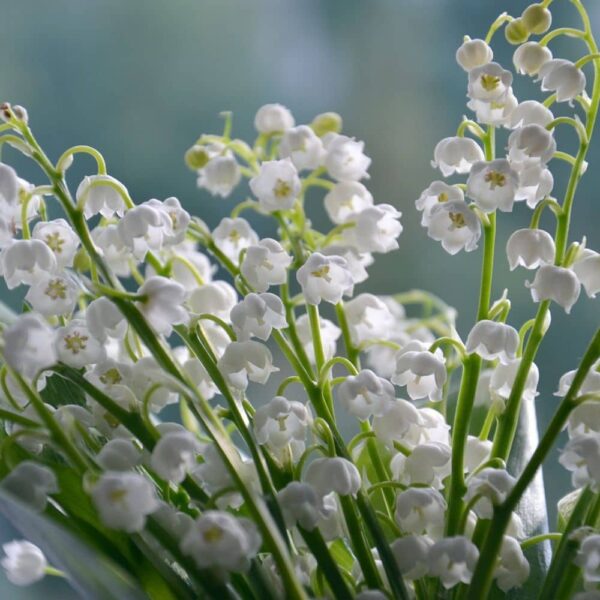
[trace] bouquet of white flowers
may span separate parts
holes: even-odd
[[[495,597],[600,599],[600,332],[595,334],[580,361],[556,383],[561,402],[547,430],[538,438],[534,407],[539,377],[534,359],[550,323],[551,305],[569,312],[583,289],[592,298],[600,291],[600,254],[569,238],[569,222],[600,104],[600,55],[582,1],[571,0],[582,26],[551,28],[550,0],[528,6],[518,19],[502,13],[482,40],[465,38],[455,57],[467,76],[470,119],[464,117],[455,135],[437,143],[432,164],[445,179],[432,182],[415,202],[428,235],[452,255],[483,248],[477,320],[463,340],[455,328],[455,311],[437,297],[417,289],[381,297],[354,289],[367,280],[373,255],[398,249],[401,213],[389,204],[376,204],[364,184],[370,164],[362,142],[342,133],[342,119],[335,113],[320,114],[308,125],[296,125],[292,113],[279,103],[262,106],[254,117],[258,136],[251,145],[232,135],[232,115],[225,112],[222,135],[202,135],[184,156],[202,188],[225,199],[247,178],[250,195],[214,228],[188,213],[175,198],[134,203],[125,185],[108,174],[102,154],[88,146],[73,146],[53,163],[33,135],[24,107],[1,105],[0,150],[10,146],[39,165],[49,181],[38,185],[22,180],[11,166],[0,162],[0,271],[9,289],[27,285],[22,314],[1,313],[0,509],[28,539],[5,543],[2,563],[11,582],[26,586],[47,574],[66,577],[80,596],[99,599],[292,598],[477,600]],[[508,267],[535,270],[527,285],[538,311],[529,321],[511,326],[509,294],[492,300],[496,221],[521,201],[532,214],[507,240]],[[540,468],[564,427],[570,435],[559,460],[571,472],[575,490],[560,503],[557,530],[549,533]],[[493,61],[492,38],[501,27],[515,48],[515,71],[540,81],[544,100],[516,100],[512,73]],[[80,154],[92,155],[98,167],[71,194],[65,178],[74,159]],[[553,57],[548,43],[562,36],[575,39],[585,50],[577,62]],[[554,197],[550,160],[567,162],[571,170],[566,190]],[[273,236],[261,239],[241,214],[250,210],[273,222]],[[312,225],[310,205],[321,197],[333,228],[322,233]],[[560,150],[556,129],[572,129],[578,138],[576,153]],[[553,217],[554,236],[539,224],[546,208]],[[458,173],[466,182],[446,180]]]

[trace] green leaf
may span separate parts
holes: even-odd
[[[109,559],[81,542],[61,527],[55,524],[43,516],[34,512],[5,492],[0,490],[0,512],[26,539],[39,546],[48,558],[50,564],[67,574],[69,583],[82,598],[93,600],[148,600],[146,596],[126,573]]]
[[[69,380],[57,374],[54,374],[46,379],[46,385],[40,394],[42,398],[46,403],[56,407],[73,404],[82,406],[85,405],[85,393],[81,388]]]

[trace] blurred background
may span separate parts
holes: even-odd
[[[223,202],[196,188],[194,175],[184,165],[182,155],[201,133],[221,132],[220,110],[234,111],[234,136],[252,139],[255,109],[268,102],[279,102],[291,108],[298,124],[310,121],[316,113],[333,110],[343,115],[345,133],[364,140],[373,160],[369,187],[378,202],[392,203],[403,212],[400,251],[380,257],[370,271],[369,292],[386,294],[420,287],[433,291],[459,310],[459,333],[467,334],[475,315],[481,251],[451,257],[421,229],[413,202],[438,174],[429,166],[434,146],[442,137],[453,135],[466,109],[466,75],[455,63],[454,54],[464,35],[483,37],[500,8],[518,16],[527,5],[526,1],[478,2],[471,0],[253,0],[127,0],[55,0],[51,2],[23,0],[2,3],[0,26],[0,99],[27,107],[33,129],[50,157],[55,160],[69,146],[86,143],[99,149],[106,158],[110,174],[123,181],[136,201],[177,196],[187,209],[214,226],[246,192],[240,188],[236,196]],[[598,307],[583,294],[569,317],[554,305],[552,312],[553,324],[537,357],[542,379],[537,404],[540,427],[544,429],[558,401],[552,394],[562,373],[575,367],[598,322]],[[535,309],[524,283],[532,274],[521,270],[509,273],[503,246],[513,229],[529,225],[530,210],[520,203],[511,215],[500,214],[494,297],[508,287],[513,306],[509,322],[517,327],[534,315]],[[600,142],[594,140],[588,157],[592,166],[579,186],[570,240],[587,236],[589,246],[599,250],[598,205]],[[44,582],[23,590],[9,586],[0,574],[0,598],[74,598],[61,582]],[[552,515],[557,500],[569,490],[569,475],[557,465],[555,453],[546,472],[546,489]],[[567,0],[555,0],[552,7],[555,23],[578,26],[576,13]],[[21,176],[39,184],[44,180],[35,168],[7,148],[5,159],[17,167]],[[513,87],[519,100],[538,97],[537,86],[518,76]],[[494,43],[495,59],[508,66],[513,52],[500,32]],[[554,55],[579,57],[583,51],[576,41],[552,43]],[[555,195],[562,199],[568,171],[554,161]],[[83,157],[69,172],[73,186],[94,166]],[[573,151],[574,140],[563,130],[558,131],[559,148]],[[600,28],[600,3],[588,2],[592,20]],[[317,207],[311,215],[316,224],[325,227],[323,210]],[[20,296],[2,291],[2,298],[18,308]],[[9,524],[3,522],[0,541],[13,538]],[[499,135],[499,152],[506,139]]]

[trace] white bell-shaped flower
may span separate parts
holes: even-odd
[[[142,455],[140,451],[131,440],[127,439],[116,438],[108,441],[102,448],[96,457],[96,460],[103,469],[109,471],[128,471],[139,465],[142,459]]]
[[[40,315],[34,312],[29,312],[18,316],[14,322],[3,331],[4,345],[4,358],[8,365],[25,377],[32,378],[40,371],[54,365],[58,359],[54,343],[56,336],[55,332]]]
[[[473,509],[479,518],[490,519],[493,515],[493,507],[502,503],[511,491],[514,486],[516,480],[504,469],[499,469],[487,467],[470,476],[467,482],[467,491],[464,500],[469,501],[478,496],[479,498],[474,504]]]
[[[239,183],[242,176],[239,164],[234,156],[229,151],[216,155],[210,158],[203,168],[198,171],[197,184],[199,188],[205,189],[214,196],[228,197]]]
[[[586,79],[584,72],[569,60],[563,59],[552,59],[544,63],[545,64],[539,69],[538,81],[541,81],[541,90],[555,92],[557,102],[572,101],[575,97],[585,91]]]
[[[167,405],[177,402],[178,398],[177,389],[176,385],[172,378],[161,368],[153,356],[145,356],[133,364],[128,384],[134,392],[138,399],[143,400],[147,394],[151,392],[149,407],[152,412],[158,412]]]
[[[306,406],[300,402],[289,400],[282,396],[277,396],[257,409],[254,418],[254,429],[258,443],[267,445],[280,457],[288,445],[292,459],[297,460],[304,450],[306,435],[312,423],[312,416]]]
[[[297,169],[288,157],[281,160],[266,161],[261,164],[259,173],[249,180],[250,188],[258,200],[261,207],[268,212],[273,212],[292,209],[301,189],[301,184]]]
[[[352,295],[354,281],[345,260],[338,256],[327,256],[315,251],[298,270],[296,276],[308,304],[317,305],[323,300],[336,305],[341,300],[343,295]]]
[[[535,160],[545,164],[553,157],[556,150],[556,142],[551,132],[544,127],[538,124],[529,124],[516,129],[509,136],[508,143],[509,159],[514,163],[521,163],[528,161]]]
[[[393,442],[396,441],[406,444],[406,440],[412,440],[419,437],[421,429],[423,425],[423,418],[418,410],[412,403],[402,399],[396,399],[382,416],[374,418],[372,426],[377,438],[389,447],[393,449]]]
[[[232,309],[238,303],[238,296],[234,287],[226,281],[218,280],[206,284],[194,289],[187,300],[187,304],[191,312],[198,315],[203,314],[211,314],[229,322]]]
[[[484,40],[478,39],[466,39],[456,52],[456,61],[464,70],[468,72],[474,69],[485,65],[492,61],[493,57],[493,52],[490,46]]]
[[[596,433],[589,433],[576,436],[569,440],[562,451],[558,461],[568,470],[572,472],[572,482],[574,487],[578,488],[590,485],[596,492],[600,487],[600,434]]]
[[[159,333],[167,336],[171,333],[173,325],[187,323],[189,319],[188,313],[182,305],[187,294],[185,289],[181,284],[161,276],[152,276],[147,279],[138,290],[137,294],[144,298],[135,304],[146,318],[152,327]]]
[[[513,58],[513,62],[518,73],[533,76],[538,74],[543,65],[553,58],[552,53],[547,46],[541,46],[538,42],[530,41],[519,46],[514,53]]]
[[[600,433],[600,403],[592,400],[579,403],[577,405],[570,414],[568,422],[568,431],[569,437],[576,437],[577,435],[589,433]]]
[[[367,267],[373,264],[374,260],[370,253],[360,253],[354,248],[350,246],[345,246],[341,244],[333,244],[321,249],[321,253],[327,256],[331,256],[335,255],[340,256],[347,262],[347,266],[356,284],[360,283],[368,279]]]
[[[545,264],[538,269],[533,282],[526,282],[526,286],[530,288],[531,294],[533,301],[537,303],[548,300],[552,300],[564,308],[565,312],[569,314],[573,306],[579,297],[581,285],[579,280],[573,270],[558,266]]]
[[[59,492],[58,482],[54,472],[47,467],[28,460],[19,463],[0,483],[0,487],[14,496],[36,512],[43,512],[47,506],[48,500],[48,496]]]
[[[231,218],[225,217],[214,230],[212,235],[215,245],[231,260],[236,264],[238,263],[240,252],[250,246],[257,244],[259,240],[258,236],[245,219],[241,218]]]
[[[590,370],[584,379],[579,389],[579,394],[581,395],[591,393],[596,393],[600,392],[600,372],[594,370]],[[575,378],[576,370],[571,370],[562,375],[559,381],[558,391],[553,395],[560,397],[564,397],[567,393]]]
[[[582,569],[584,583],[586,587],[595,588],[600,581],[600,534],[593,533],[584,538],[580,546],[576,556],[573,562]]]
[[[235,332],[240,340],[248,339],[253,336],[265,341],[269,338],[273,329],[281,329],[287,327],[287,323],[283,304],[279,297],[270,293],[264,293],[260,294],[250,293],[231,310],[230,317]]]
[[[283,135],[279,147],[279,155],[283,158],[290,158],[292,162],[298,171],[306,169],[315,169],[321,165],[325,156],[325,152],[322,140],[315,133],[311,127],[305,125],[301,125],[287,130]]]
[[[381,253],[388,253],[398,248],[397,240],[403,229],[399,220],[402,213],[389,204],[380,204],[366,208],[360,212],[350,216],[347,221],[353,222],[354,226],[344,230],[342,234],[343,243],[353,247],[359,252],[366,253],[374,252]]]
[[[174,197],[170,197],[162,201],[152,199],[144,203],[144,205],[152,207],[166,214],[169,224],[164,231],[164,240],[165,244],[172,246],[183,242],[190,222],[191,218],[188,212],[182,208],[178,199]]]
[[[34,310],[45,316],[54,316],[69,314],[73,309],[77,300],[78,291],[73,280],[66,276],[47,274],[40,274],[36,281],[30,288],[25,296],[25,300],[30,303]]]
[[[428,350],[426,345],[417,341],[411,341],[403,348],[397,352],[395,373],[391,380],[397,385],[407,387],[407,392],[412,400],[427,398],[431,401],[436,402],[442,400],[442,389],[447,377],[443,352],[439,348],[433,353]]]
[[[336,389],[336,395],[343,407],[351,414],[360,420],[365,420],[372,416],[381,416],[386,413],[391,403],[395,402],[395,393],[393,385],[387,380],[377,376],[372,370],[364,369],[355,376],[348,376]]]
[[[395,519],[403,532],[418,534],[426,533],[436,537],[443,531],[445,514],[447,506],[445,499],[438,490],[431,488],[409,488],[401,493],[396,497]]]
[[[504,593],[514,588],[522,586],[528,578],[530,573],[530,567],[529,563],[525,557],[519,541],[513,537],[504,535],[499,555],[499,563],[494,572],[494,577],[498,586]]]
[[[20,189],[19,179],[15,170],[10,166],[0,162],[0,202],[4,207],[13,206],[17,206],[19,203],[19,187]]]
[[[259,108],[255,116],[254,123],[256,130],[262,134],[266,134],[281,133],[295,126],[294,118],[290,110],[281,104],[274,103],[264,105]]]
[[[320,318],[321,338],[325,360],[329,360],[335,356],[337,347],[337,341],[341,335],[341,329],[328,319]],[[310,323],[308,315],[304,314],[297,319],[296,325],[298,336],[308,357],[313,365],[316,361],[314,351],[314,347]]]
[[[124,246],[128,248],[138,260],[143,260],[148,251],[159,251],[172,231],[171,220],[166,212],[158,207],[144,203],[126,211],[123,217],[117,224],[117,230]]]
[[[277,498],[278,502],[281,507],[287,526],[291,528],[298,524],[303,528],[310,531],[314,529],[323,515],[323,502],[321,498],[310,484],[296,481],[292,481],[277,493]]]
[[[517,373],[521,363],[521,359],[514,359],[506,364],[498,363],[494,369],[490,381],[490,389],[496,397],[507,400],[512,390]],[[527,401],[533,401],[538,394],[537,389],[539,378],[539,371],[535,363],[532,363],[526,379],[521,398]]]
[[[532,124],[536,124],[545,127],[554,120],[554,116],[551,110],[539,102],[532,100],[528,100],[518,104],[511,114],[510,123],[510,127],[514,129]]]
[[[278,241],[270,238],[261,239],[256,245],[249,246],[246,252],[240,269],[243,276],[254,289],[258,292],[264,292],[268,290],[271,285],[280,285],[286,282],[287,278],[287,270],[290,265],[292,260],[290,256],[284,249]]]
[[[503,364],[507,364],[516,357],[516,352],[519,345],[519,336],[517,331],[512,327],[505,324],[489,320],[481,320],[474,325],[467,338],[466,345],[466,350],[468,354],[476,353],[485,360],[492,360],[499,359]]]
[[[86,321],[88,329],[93,336],[97,339],[104,342],[108,338],[123,339],[127,331],[128,324],[125,318],[115,304],[105,297],[99,297],[91,302],[87,307],[85,313]]]
[[[478,123],[499,127],[508,125],[510,121],[512,113],[518,105],[518,101],[510,87],[507,92],[501,99],[494,101],[488,101],[472,99],[467,103],[467,107],[476,113],[476,119]]]
[[[528,206],[533,209],[537,206],[539,202],[551,193],[554,185],[554,179],[551,171],[544,166],[544,164],[536,161],[527,161],[527,162],[514,165],[518,172],[519,178],[519,186],[515,194],[515,201],[525,200]]]
[[[63,219],[57,219],[52,221],[42,222],[37,223],[34,227],[31,234],[32,238],[43,241],[51,249],[55,256],[58,269],[72,266],[75,254],[79,245],[79,238],[70,225]]]
[[[88,219],[97,214],[101,214],[104,218],[109,219],[115,215],[123,216],[125,209],[125,204],[122,196],[114,186],[121,188],[126,195],[127,191],[123,184],[111,176],[104,174],[96,174],[98,175],[87,176],[82,180],[77,189],[76,194],[76,199],[78,203],[83,204],[84,217]]]
[[[47,244],[37,238],[27,240],[15,240],[0,252],[0,273],[4,278],[9,289],[13,289],[21,284],[33,284],[41,274],[57,272],[57,265],[55,255]]]
[[[338,181],[356,181],[368,177],[368,169],[371,163],[371,159],[364,153],[364,142],[342,135],[333,133],[329,133],[323,138],[326,154],[324,164],[330,176]]]
[[[415,438],[415,443],[430,442],[440,443],[446,446],[450,446],[450,437],[449,433],[450,427],[446,422],[445,418],[438,410],[427,407],[419,408],[419,413],[422,419],[422,427],[414,433],[418,433],[418,438]]]
[[[482,440],[475,436],[468,435],[465,450],[465,471],[471,473],[490,458],[493,443],[489,440]]]
[[[351,495],[355,496],[360,489],[361,485],[361,478],[358,470],[352,462],[340,457],[327,457],[316,459],[310,463],[305,472],[303,478],[306,483],[312,485],[316,492],[322,497],[334,492],[341,496]]]
[[[489,102],[495,102],[502,101],[507,94],[511,86],[513,77],[510,71],[505,70],[498,63],[491,62],[470,70],[468,74],[468,95],[471,99]]]
[[[535,269],[544,264],[552,264],[555,256],[555,245],[554,240],[548,232],[540,229],[519,229],[512,234],[507,243],[506,250],[510,269],[513,270],[518,266],[522,266],[528,269]]]
[[[480,146],[471,138],[459,137],[447,137],[438,142],[434,150],[434,159],[431,164],[435,168],[439,168],[443,175],[447,177],[455,173],[464,174],[469,172],[473,164],[484,160],[484,153]]]
[[[134,258],[131,249],[126,245],[121,236],[117,224],[110,224],[105,226],[98,226],[91,231],[91,236],[94,243],[99,250],[104,260],[116,275],[123,277],[127,277],[131,275],[130,260]]]
[[[144,528],[147,516],[159,508],[159,504],[153,484],[142,474],[134,472],[109,472],[102,474],[91,490],[92,500],[104,525],[112,529],[122,530],[129,533],[138,532]]]
[[[4,556],[0,560],[0,564],[4,570],[7,578],[12,584],[19,586],[27,586],[41,580],[46,574],[47,561],[45,555],[39,547],[32,543],[24,540],[14,540],[2,545],[2,549]]]
[[[89,331],[85,321],[76,319],[72,321],[67,325],[58,329],[56,333],[55,347],[60,361],[74,368],[81,368],[85,366],[101,362],[106,359],[106,351],[104,347]]]
[[[410,580],[420,579],[428,574],[428,558],[429,550],[433,542],[426,536],[407,535],[399,538],[390,544],[391,549],[399,569],[404,578]]]
[[[243,341],[230,343],[224,353],[218,361],[218,367],[231,385],[240,390],[245,390],[248,384],[248,380],[262,384],[266,383],[272,373],[279,370],[273,366],[272,352],[263,344],[253,341]]]
[[[325,208],[331,221],[336,224],[341,224],[347,222],[352,215],[356,214],[373,205],[373,197],[366,187],[361,183],[357,181],[343,181],[336,184],[326,195],[324,199]]]
[[[571,267],[585,290],[588,297],[595,298],[600,291],[600,254],[589,249],[584,249],[580,253]]]
[[[180,548],[184,555],[191,556],[200,569],[217,568],[229,572],[243,572],[249,568],[251,559],[255,557],[261,545],[261,538],[253,522],[244,518],[239,518],[225,511],[208,510],[202,513],[191,525],[180,541]]]
[[[434,181],[421,194],[415,203],[417,210],[422,211],[421,225],[427,227],[432,209],[440,203],[451,202],[459,202],[464,201],[464,194],[461,188],[446,183],[442,181]]]
[[[481,235],[481,223],[479,219],[464,201],[449,201],[437,205],[432,208],[427,225],[428,235],[433,239],[441,242],[442,246],[449,254],[454,255],[462,249],[468,252],[476,249],[478,241]]]
[[[465,536],[455,536],[442,539],[435,543],[431,548],[428,554],[429,574],[434,577],[439,577],[445,589],[450,589],[460,583],[469,584],[479,557],[479,549]]]
[[[195,465],[195,459],[201,448],[201,444],[194,434],[182,428],[164,433],[153,448],[150,463],[154,471],[162,478],[173,483],[178,484],[184,480],[187,474]]]
[[[373,294],[364,293],[359,295],[345,303],[344,307],[353,342],[356,346],[368,340],[387,339],[390,329],[394,323],[394,318],[387,304]]]
[[[426,442],[416,446],[408,456],[399,453],[391,460],[390,468],[395,479],[407,485],[424,484],[440,490],[444,487],[443,480],[451,473],[451,449],[447,444],[436,442]]]
[[[505,212],[511,212],[519,184],[518,174],[506,159],[497,159],[489,162],[482,161],[473,165],[467,183],[466,194],[475,201],[476,205],[484,212],[492,212],[498,209]]]

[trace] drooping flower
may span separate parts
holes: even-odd
[[[477,243],[481,235],[481,223],[479,219],[464,201],[450,201],[436,205],[432,208],[427,225],[428,235],[433,239],[441,242],[442,246],[449,254],[453,255],[463,249],[467,252],[477,249]]]
[[[558,266],[548,264],[544,264],[537,271],[533,282],[526,282],[526,286],[530,288],[533,301],[537,303],[548,300],[552,300],[564,308],[565,312],[569,314],[573,306],[579,297],[581,284],[573,270]]]
[[[400,452],[392,459],[390,467],[394,478],[408,485],[423,484],[439,490],[444,487],[443,480],[451,473],[451,449],[447,444],[433,441],[420,444],[414,447],[410,455],[406,456]]]
[[[395,394],[393,385],[387,380],[377,376],[371,370],[363,369],[356,376],[350,375],[336,388],[337,397],[345,409],[352,415],[361,420],[367,419],[371,416],[383,416],[391,403],[395,402]]]
[[[489,102],[495,102],[503,100],[510,88],[513,78],[511,73],[503,68],[498,64],[494,62],[490,62],[470,70],[468,74],[468,95],[471,99]]]
[[[538,74],[540,70],[547,62],[553,58],[552,53],[547,46],[541,46],[538,42],[530,41],[519,46],[516,50],[513,56],[513,62],[518,73],[534,76]]]
[[[145,525],[147,516],[158,509],[159,505],[155,490],[151,482],[142,474],[134,472],[109,472],[102,474],[91,489],[92,500],[104,525],[112,529],[122,530],[129,533],[141,531]]]
[[[238,264],[240,252],[250,246],[257,244],[259,240],[258,235],[254,231],[246,220],[242,218],[226,218],[222,219],[218,226],[214,229],[212,234],[215,245],[231,260],[236,264]]]
[[[324,205],[329,217],[334,224],[346,223],[351,215],[359,213],[363,210],[373,205],[373,197],[366,187],[361,183],[357,181],[343,181],[336,184],[326,195],[324,199]]]
[[[597,585],[600,580],[600,534],[592,534],[585,537],[573,562],[583,570],[583,578],[586,585],[591,587]]]
[[[108,338],[123,339],[127,331],[128,324],[125,318],[114,303],[105,297],[99,297],[92,301],[87,307],[85,313],[86,321],[88,329],[95,338],[103,342]]]
[[[364,142],[340,134],[330,133],[323,137],[323,141],[326,153],[324,164],[330,176],[338,181],[356,181],[368,177],[367,172],[371,162],[370,158],[364,154]]]
[[[180,542],[181,551],[192,558],[201,569],[208,568],[217,568],[233,572],[243,572],[249,568],[251,559],[255,557],[261,545],[261,538],[253,522],[244,518],[239,518],[225,511],[208,510],[204,512],[192,523]]]
[[[45,555],[39,547],[32,543],[24,540],[14,540],[3,545],[2,549],[4,553],[4,557],[0,560],[0,563],[5,572],[7,578],[13,585],[24,586],[30,585],[42,579],[46,573],[47,561]]]
[[[195,288],[190,295],[187,301],[187,304],[191,312],[198,315],[203,314],[211,314],[229,322],[232,310],[238,301],[238,296],[234,287],[226,281],[221,280],[217,280]]]
[[[167,212],[146,202],[127,210],[117,225],[117,230],[123,245],[129,249],[137,260],[143,260],[148,251],[159,251],[172,231],[172,223]]]
[[[428,556],[429,572],[431,576],[439,577],[445,589],[449,589],[460,583],[469,584],[479,557],[479,552],[476,546],[467,538],[463,536],[455,536],[440,540],[433,545],[429,551]]]
[[[124,185],[113,177],[103,174],[96,174],[98,175],[86,176],[80,183],[76,191],[76,199],[78,204],[82,204],[85,218],[88,219],[97,214],[101,214],[106,219],[112,218],[115,214],[122,218],[125,210],[125,203],[122,195],[118,192],[116,188],[121,188],[124,194],[127,195],[127,191]]]
[[[253,336],[265,341],[269,338],[273,329],[281,329],[287,326],[284,306],[279,297],[270,293],[264,293],[260,294],[250,293],[231,310],[231,321],[239,340],[248,339]]]
[[[520,163],[534,161],[545,164],[553,157],[556,150],[556,142],[551,132],[544,127],[538,124],[530,124],[515,129],[510,135],[508,141],[509,158],[512,163]]]
[[[532,124],[536,124],[545,127],[554,120],[554,116],[551,110],[539,102],[532,100],[528,100],[518,104],[511,114],[510,123],[510,127],[514,129]]]
[[[490,46],[484,40],[478,39],[467,39],[458,49],[456,53],[456,58],[457,62],[464,70],[468,72],[474,69],[485,65],[491,62],[493,58],[493,52]]]
[[[544,63],[539,71],[538,80],[541,81],[541,90],[555,92],[557,102],[572,101],[576,96],[580,94],[585,90],[586,80],[584,72],[569,60],[563,59],[551,59]]]
[[[139,288],[137,293],[142,299],[135,303],[151,325],[159,334],[170,335],[173,325],[185,323],[190,319],[188,313],[182,305],[187,294],[185,288],[179,283],[161,276],[151,276]]]
[[[321,165],[324,158],[325,152],[322,140],[315,133],[311,127],[304,125],[287,129],[283,135],[279,147],[279,153],[282,158],[290,158],[292,162],[298,171],[306,169],[315,169]]]
[[[492,212],[498,209],[505,212],[511,212],[519,184],[518,174],[506,159],[497,159],[489,162],[482,161],[473,165],[468,179],[466,193],[483,212]]]
[[[288,210],[292,208],[301,190],[301,184],[296,167],[288,157],[281,160],[267,161],[262,163],[258,174],[249,180],[249,184],[252,191],[257,198],[261,207],[268,212],[274,212],[282,210]]]
[[[8,288],[12,289],[21,284],[32,285],[40,275],[47,273],[53,273],[57,271],[57,265],[55,255],[47,244],[37,239],[22,240],[14,241],[0,252],[0,273],[4,278]]]
[[[236,389],[245,390],[248,384],[248,380],[265,384],[272,373],[279,370],[273,366],[273,361],[271,353],[266,345],[253,341],[244,341],[230,343],[218,361],[218,369]]]
[[[512,390],[517,373],[521,363],[521,359],[515,359],[505,364],[499,363],[494,369],[490,381],[490,390],[494,392],[494,397],[498,397],[503,400],[507,400]],[[539,379],[539,372],[535,363],[532,363],[525,381],[521,397],[525,400],[533,401],[538,394],[537,390],[537,386]]]
[[[434,159],[431,164],[435,168],[439,168],[443,175],[447,177],[455,173],[463,174],[469,172],[473,164],[484,160],[484,154],[482,149],[475,141],[470,138],[460,137],[449,137],[441,140],[436,146],[434,150]]]
[[[58,357],[60,361],[74,368],[81,368],[85,366],[101,362],[106,359],[106,351],[103,345],[89,331],[84,320],[74,319],[65,326],[60,328],[56,331],[55,346]]]
[[[197,181],[198,187],[203,188],[213,195],[224,197],[228,197],[240,181],[242,176],[239,164],[234,156],[230,152],[224,151],[209,158],[208,162],[198,172],[198,177]]]
[[[429,567],[428,562],[428,557],[429,551],[433,543],[431,539],[426,536],[406,535],[399,538],[390,544],[391,549],[399,569],[403,577],[409,580],[419,579],[427,575]]]
[[[297,522],[300,526],[309,531],[314,529],[323,515],[323,502],[321,498],[310,484],[296,481],[292,481],[284,488],[278,492],[277,498],[282,510],[287,527],[294,527]]]
[[[415,203],[417,210],[422,211],[421,225],[426,226],[428,225],[432,209],[440,203],[451,202],[459,202],[464,201],[464,194],[461,188],[456,186],[450,185],[442,181],[434,181],[421,194]]]
[[[195,435],[183,428],[177,428],[162,435],[152,450],[151,461],[152,469],[162,478],[173,483],[178,484],[182,482],[195,465],[195,459],[200,450],[201,445]]]
[[[51,249],[55,256],[58,269],[72,266],[74,257],[80,242],[78,236],[69,224],[63,219],[56,219],[52,221],[40,222],[35,225],[31,233],[32,238],[43,241]]]
[[[443,532],[445,512],[447,505],[445,499],[438,490],[431,488],[409,488],[397,495],[395,514],[396,521],[403,532],[418,534],[426,533],[435,536]]]
[[[514,232],[510,237],[507,243],[506,250],[510,269],[513,270],[518,266],[522,266],[528,269],[535,269],[544,264],[553,264],[555,253],[555,245],[554,240],[547,231],[539,229],[521,229]]]
[[[403,229],[399,220],[402,214],[389,204],[379,204],[365,209],[353,215],[349,216],[348,221],[353,222],[354,226],[344,230],[342,234],[342,239],[345,244],[355,248],[358,252],[367,253],[373,252],[386,253],[398,248],[397,240]]]
[[[572,480],[573,486],[577,488],[589,485],[597,491],[600,485],[600,434],[593,432],[594,433],[581,434],[571,438],[564,448],[559,458],[559,462],[568,470],[572,472]]]
[[[37,512],[43,512],[46,508],[48,501],[48,496],[59,492],[58,482],[54,472],[47,467],[29,460],[26,460],[19,463],[0,483],[0,487],[14,496],[24,503],[33,510]]]
[[[294,118],[290,111],[284,106],[280,104],[275,103],[263,105],[259,108],[255,116],[254,124],[257,131],[262,134],[266,134],[281,133],[293,127],[295,123]]]
[[[313,486],[317,493],[322,497],[332,492],[334,492],[342,496],[349,495],[355,496],[361,486],[361,478],[358,470],[352,462],[340,457],[327,457],[316,459],[310,463],[305,472],[303,478],[305,482]]]
[[[467,491],[465,497],[466,501],[474,500],[477,496],[479,499],[474,504],[473,509],[480,518],[489,519],[493,517],[493,507],[502,503],[511,491],[516,481],[505,469],[500,469],[487,467],[470,476],[467,482]]]
[[[240,268],[242,274],[251,286],[258,292],[265,292],[273,285],[280,285],[286,282],[287,278],[287,270],[292,260],[290,256],[284,249],[278,241],[270,238],[264,238],[255,245],[249,246],[245,254],[244,259]]]
[[[354,282],[345,260],[338,256],[327,256],[315,251],[298,270],[296,275],[307,303],[315,305],[319,304],[322,300],[336,305],[341,299],[344,294],[348,295],[352,293]]]
[[[585,249],[579,253],[571,267],[574,272],[590,298],[595,298],[600,291],[600,254],[589,249]]]
[[[504,364],[508,364],[510,360],[515,358],[519,342],[518,332],[512,327],[505,324],[489,320],[482,320],[477,322],[468,335],[466,343],[466,351],[469,353],[477,353],[485,360],[493,360],[498,359]]]
[[[394,323],[394,318],[387,304],[375,295],[367,293],[363,293],[350,300],[345,303],[344,307],[353,343],[357,346],[368,340],[387,339],[389,331]]]
[[[25,296],[25,300],[30,303],[34,311],[36,311],[45,316],[53,316],[64,315],[70,313],[74,307],[77,299],[77,289],[74,281],[70,278],[63,275],[41,274],[32,285]]]

